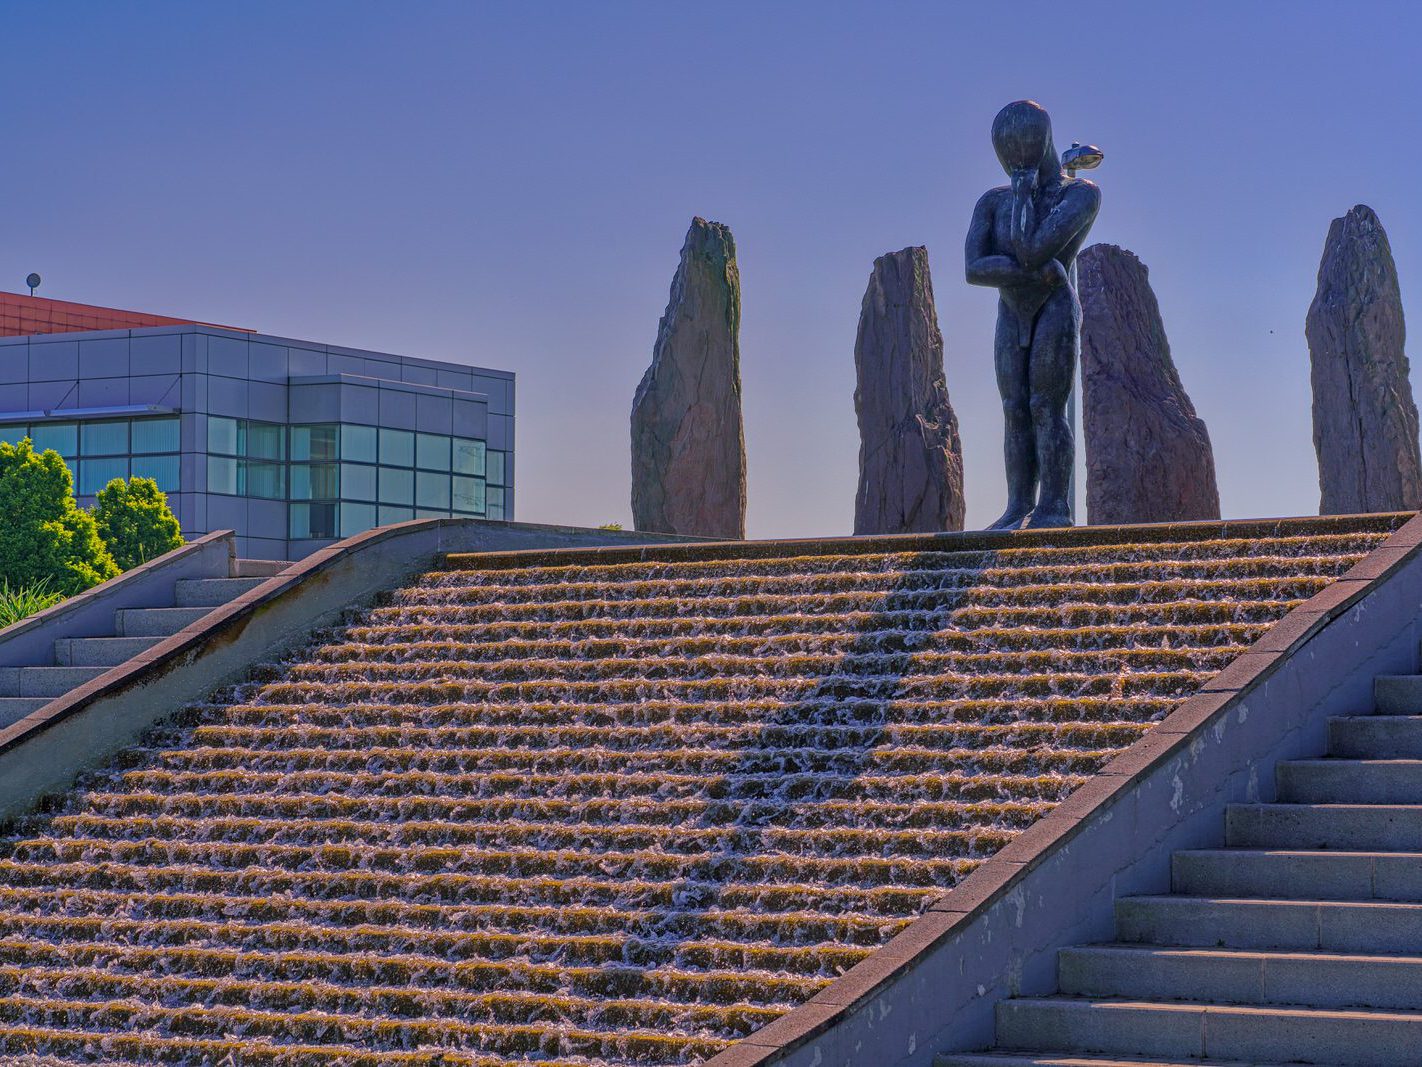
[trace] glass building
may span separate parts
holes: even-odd
[[[340,538],[383,524],[436,515],[512,519],[514,502],[514,375],[509,372],[318,344],[193,323],[0,336],[0,439],[14,442],[28,435],[37,449],[54,448],[69,464],[82,506],[113,477],[151,476],[167,493],[187,537],[227,527],[238,532],[240,554],[258,558],[295,559]]]

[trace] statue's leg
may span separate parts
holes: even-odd
[[[1035,498],[1038,469],[1037,453],[1034,441],[1029,388],[1029,350],[1020,346],[1018,324],[1016,314],[1000,303],[995,337],[995,368],[1004,414],[1004,450],[1009,502],[1004,514],[987,528],[995,530],[1017,529],[1031,512]]]
[[[1031,412],[1041,483],[1036,507],[1026,523],[1027,528],[1071,526],[1069,496],[1074,458],[1074,441],[1067,410],[1077,357],[1081,313],[1079,304],[1071,290],[1063,285],[1052,295],[1040,311],[1035,328],[1029,366]]]

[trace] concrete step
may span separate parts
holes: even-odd
[[[1417,1067],[1422,1041],[1422,1012],[1354,1011],[1210,1004],[1186,1004],[1131,1000],[1055,997],[1006,1000],[997,1006],[998,1041],[1001,1047],[1028,1050],[1075,1050],[1143,1056],[1186,1058],[1210,1056],[1227,1060],[1325,1063],[1345,1067]]]
[[[42,707],[50,701],[48,697],[0,697],[0,730],[16,722]]]
[[[178,607],[219,606],[268,581],[267,577],[235,577],[231,578],[181,579],[175,583],[175,602]]]
[[[1342,953],[1422,954],[1422,904],[1409,902],[1260,899],[1172,896],[1122,898],[1116,902],[1116,937],[1119,942],[1162,946],[1246,949],[1313,950]]]
[[[1226,811],[1226,842],[1230,847],[1268,849],[1301,850],[1330,848],[1352,851],[1422,851],[1422,806],[1389,804],[1231,804]]]
[[[1176,852],[1172,858],[1172,887],[1175,893],[1193,896],[1241,898],[1259,895],[1260,888],[1267,886],[1270,898],[1317,900],[1380,900],[1422,901],[1422,852],[1349,852],[1330,850],[1271,850],[1221,849]]]
[[[1322,804],[1347,803],[1422,804],[1422,759],[1312,759],[1281,762],[1277,765],[1276,774],[1279,801],[1287,803]]]
[[[115,613],[115,627],[117,635],[125,637],[170,636],[197,621],[210,612],[211,607],[166,607],[162,608],[136,608],[118,609]]]
[[[0,668],[0,696],[25,697],[52,697],[62,695],[72,689],[108,671],[109,667],[26,666]]]
[[[1381,675],[1375,678],[1374,687],[1375,708],[1379,715],[1422,715],[1422,675]]]
[[[161,641],[161,637],[123,637],[67,638],[55,640],[55,658],[58,666],[115,666],[123,663]]]
[[[1343,758],[1380,759],[1409,758],[1422,758],[1422,716],[1388,715],[1370,715],[1335,718],[1329,720],[1328,755]]]
[[[1314,952],[1278,952],[1127,945],[1068,947],[1059,956],[1059,992],[1074,996],[1200,1001],[1233,1004],[1284,1005],[1330,1008],[1384,1008],[1415,1009],[1422,1005],[1422,956],[1387,956]]]
[[[269,577],[280,573],[294,564],[290,561],[285,561],[258,559],[238,559],[233,562],[233,572],[232,577]]]
[[[1192,1058],[1188,1060],[1109,1056],[1067,1053],[997,1052],[979,1053],[943,1053],[934,1058],[933,1067],[1290,1067],[1288,1065],[1213,1059],[1204,1060]]]

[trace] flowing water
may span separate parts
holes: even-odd
[[[461,556],[215,705],[195,709],[0,843],[0,1048],[9,1062],[234,1064],[679,1064],[705,1059],[811,996],[866,955],[1133,741],[1295,605],[1325,586],[1383,540],[1392,520],[1298,524],[1293,536],[987,552],[853,553],[851,541],[815,554],[729,560],[509,567]]]

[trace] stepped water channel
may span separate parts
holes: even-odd
[[[1396,516],[1119,532],[1113,544],[1068,534],[988,541],[910,538],[563,553],[457,556],[213,705],[192,709],[0,842],[0,1052],[8,1062],[234,1064],[671,1064],[699,1062],[805,1000],[872,951],[1161,718],[1297,604],[1346,571],[1401,521]]]

